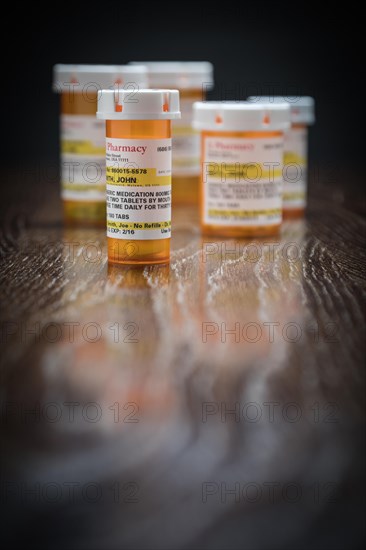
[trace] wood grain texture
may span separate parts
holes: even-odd
[[[30,547],[44,548],[248,548],[333,548],[359,548],[363,534],[360,525],[362,494],[365,310],[365,221],[356,214],[321,195],[311,200],[307,220],[285,223],[280,239],[240,241],[201,238],[195,213],[187,208],[175,212],[172,259],[169,267],[120,268],[107,265],[104,231],[62,229],[56,196],[46,204],[40,200],[37,216],[27,221],[16,207],[5,215],[1,242],[1,299],[3,470],[3,501],[6,506],[7,537],[15,543],[24,534]]]

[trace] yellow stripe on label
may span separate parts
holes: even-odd
[[[156,175],[156,168],[148,168],[122,167],[106,166],[106,178],[107,184],[125,186],[127,187],[132,186],[140,186],[147,187],[154,186],[171,185],[171,175]]]
[[[277,216],[281,215],[282,210],[280,209],[253,210],[242,210],[238,211],[234,210],[222,210],[212,209],[208,211],[208,216],[217,217],[217,216],[221,217],[238,218],[254,218],[258,216]]]
[[[286,201],[302,199],[305,199],[305,193],[301,192],[295,192],[291,193],[283,193],[283,200]]]
[[[198,131],[197,131],[190,127],[179,126],[175,126],[173,123],[173,137],[176,136],[189,136],[198,134]]]
[[[66,198],[63,200],[70,201],[66,203],[66,212],[69,217],[76,220],[84,222],[94,222],[101,223],[105,224],[106,208],[105,201],[97,200],[90,200],[88,201],[84,198],[77,199],[74,197],[71,199]]]
[[[107,227],[110,228],[132,230],[153,230],[167,228],[171,228],[171,221],[155,222],[119,222],[107,220]]]
[[[67,183],[62,183],[62,189],[67,190],[79,192],[90,191],[88,190],[104,192],[106,188],[105,184],[83,184],[71,183],[73,184]]]
[[[294,152],[289,151],[285,151],[284,154],[284,164],[296,164],[300,166],[305,166],[306,162],[305,158],[299,155]]]
[[[173,161],[173,166],[176,167],[196,166],[199,165],[200,160],[197,156],[197,158],[190,158],[180,159],[174,158]]]
[[[263,179],[271,181],[282,177],[282,168],[268,168],[258,163],[242,164],[238,163],[234,164],[218,163],[209,163],[206,175],[211,178],[218,179],[223,179],[230,178],[240,181],[254,182],[258,180]]]
[[[88,155],[88,154],[92,155],[105,156],[105,146],[101,147],[94,146],[92,142],[85,140],[81,141],[71,140],[61,140],[61,150],[63,154],[71,154]]]

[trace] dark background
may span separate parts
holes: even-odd
[[[321,170],[321,184],[340,187],[346,190],[362,185],[362,160],[364,155],[362,91],[359,78],[361,65],[359,35],[356,29],[359,16],[349,8],[336,9],[332,4],[331,12],[322,14],[317,8],[297,3],[286,9],[275,3],[241,3],[239,7],[231,3],[222,3],[220,8],[186,3],[104,3],[95,8],[86,3],[52,5],[57,16],[50,16],[47,24],[40,23],[35,3],[31,8],[15,8],[14,17],[7,22],[13,31],[13,41],[2,46],[6,68],[2,92],[6,130],[1,152],[9,164],[9,157],[20,163],[58,161],[58,96],[52,92],[52,66],[57,63],[80,63],[123,64],[133,60],[208,60],[214,64],[215,89],[209,96],[213,99],[244,99],[248,94],[265,93],[312,95],[316,102],[316,124],[312,129],[310,139],[311,170]],[[25,141],[19,156],[14,145],[21,134]],[[319,178],[310,178],[313,186],[319,184]]]

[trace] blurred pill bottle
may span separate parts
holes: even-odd
[[[121,88],[130,91],[132,100],[135,90],[148,87],[147,69],[141,66],[107,65],[71,65],[57,64],[53,70],[53,90],[60,94],[60,136],[61,168],[61,196],[63,204],[64,221],[69,225],[82,226],[104,226],[106,213],[105,198],[105,122],[97,119],[96,115],[98,95],[103,88]]]
[[[255,104],[234,102],[199,102],[194,104],[193,126],[201,132],[201,162],[200,207],[201,228],[203,233],[210,236],[239,237],[270,236],[278,233],[282,219],[282,189],[283,167],[284,133],[290,126],[290,114],[288,105]]]
[[[208,62],[144,62],[138,63],[148,68],[148,76],[151,88],[172,88],[180,90],[180,97],[181,119],[173,121],[173,127],[172,187],[172,205],[198,205],[199,193],[199,179],[200,169],[199,151],[200,147],[198,132],[192,128],[192,106],[195,101],[205,101],[207,91],[213,89],[213,65]],[[137,62],[130,62],[134,66]]]
[[[280,96],[252,96],[247,99],[252,103],[269,102],[273,104],[284,103],[288,104],[290,108],[291,126],[285,135],[284,160],[283,215],[285,219],[303,217],[307,202],[308,172],[308,127],[315,123],[314,100],[312,97],[304,96],[284,97]]]

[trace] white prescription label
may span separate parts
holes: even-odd
[[[172,122],[173,134],[173,157],[172,161],[173,171],[173,176],[199,176],[200,168],[200,142],[199,133],[192,128],[193,108],[194,99],[186,99],[184,98],[180,100],[181,118]]]
[[[171,235],[171,154],[172,146],[171,139],[151,139],[147,140],[135,139],[106,138],[106,178],[107,210],[107,237],[134,240],[169,239]]]
[[[284,171],[283,208],[304,208],[306,204],[307,182],[307,127],[300,127],[298,128],[292,128],[286,132],[285,137]]]
[[[208,225],[235,226],[271,225],[280,223],[282,219],[282,198],[283,136],[250,138],[240,137],[219,137],[204,136],[202,176],[204,199],[204,223]]]
[[[63,200],[84,201],[105,201],[105,122],[97,119],[92,115],[61,115],[61,178],[62,196]]]

